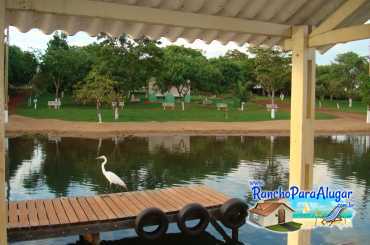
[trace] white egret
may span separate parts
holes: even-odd
[[[103,174],[109,182],[110,186],[111,184],[115,184],[118,185],[122,187],[126,190],[128,190],[127,186],[126,185],[123,180],[114,173],[110,171],[106,171],[105,168],[105,164],[107,163],[107,159],[105,155],[97,157],[97,159],[102,159],[103,161],[103,163],[101,165],[102,172]]]

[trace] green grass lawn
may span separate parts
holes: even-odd
[[[334,100],[325,99],[322,104],[322,109],[332,109],[336,111],[343,112],[352,112],[366,114],[367,112],[367,105],[361,101],[359,100],[353,100],[352,107],[353,108],[349,108],[348,104],[348,100]],[[255,100],[267,100],[271,98],[264,96],[257,96],[256,95]],[[285,97],[284,102],[285,103],[289,104],[290,102],[290,97]],[[276,96],[276,101],[277,103],[281,103],[280,98]],[[316,108],[319,108],[319,102],[320,101],[316,100]],[[337,106],[337,102],[340,106],[340,108],[338,111]]]
[[[329,101],[331,100],[326,100],[322,103],[322,107],[324,108],[328,108],[332,109],[337,110],[337,102],[340,106],[340,110],[337,111],[348,112],[355,112],[359,113],[366,114],[367,110],[367,108],[366,104],[362,103],[361,101],[353,100],[352,107],[353,108],[349,108],[348,104],[348,100],[335,100]],[[317,101],[317,107],[319,103]]]
[[[299,230],[302,224],[294,222],[288,222],[284,224],[280,224],[272,226],[266,227],[268,229],[279,232],[289,232]]]
[[[223,100],[229,104],[229,110],[226,118],[224,112],[216,110],[215,105],[210,105],[204,106],[198,100],[185,105],[186,110],[182,112],[180,103],[176,104],[176,108],[173,112],[172,110],[163,111],[161,104],[129,103],[120,114],[120,118],[118,121],[204,121],[220,122],[257,121],[271,120],[270,113],[266,111],[265,107],[251,102],[246,105],[246,110],[242,112],[238,110],[237,105],[232,98],[227,98]],[[39,98],[37,111],[25,104],[17,107],[16,113],[20,115],[37,118],[51,118],[72,121],[97,121],[95,105],[76,105],[70,96],[66,96],[62,101],[62,108],[59,110],[49,109],[47,106],[47,101],[52,100],[52,96],[46,95]],[[113,110],[106,106],[102,111],[103,121],[108,122],[113,122]],[[290,113],[286,111],[277,111],[276,120],[284,120],[289,119]],[[322,113],[317,113],[317,119],[331,119],[335,117]]]

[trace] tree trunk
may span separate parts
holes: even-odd
[[[349,101],[349,108],[352,108],[352,98],[350,97],[348,101]]]
[[[333,101],[333,95],[330,95],[330,101]]]
[[[60,84],[59,82],[55,82],[54,84],[55,88],[55,99],[59,98],[59,94]]]
[[[118,120],[119,119],[119,115],[118,104],[115,108],[115,120]]]
[[[54,101],[55,103],[54,108],[55,110],[58,109],[58,104],[57,106],[59,96],[60,84],[58,81],[54,83],[55,89],[55,97]]]
[[[102,123],[101,107],[101,103],[99,99],[98,99],[96,103],[97,115],[98,119],[98,123]]]
[[[370,105],[368,105],[367,112],[367,121],[366,121],[369,125],[370,123]]]
[[[274,99],[275,95],[275,90],[272,90],[271,93],[271,119],[275,119],[275,106],[274,101],[275,97]]]

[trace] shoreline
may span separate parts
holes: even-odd
[[[242,135],[249,136],[268,136],[272,135],[279,136],[289,136],[290,120],[265,121],[247,122],[207,122],[187,121],[165,122],[130,122],[118,123],[112,122],[99,124],[94,122],[81,122],[65,121],[57,119],[36,119],[15,115],[11,115],[6,126],[6,137],[16,137],[24,135],[46,135],[62,137],[104,138],[111,138],[117,136],[140,136],[163,135],[183,135],[202,136],[219,135],[238,136]],[[364,135],[370,135],[370,124],[366,124],[365,119],[357,118],[342,117],[336,119],[315,121],[315,135],[351,134]]]

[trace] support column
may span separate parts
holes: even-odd
[[[5,113],[4,111],[5,119],[5,124],[8,123],[9,110],[8,106],[9,102],[9,91],[8,93],[9,84],[8,80],[9,64],[9,25],[6,26],[6,31],[5,54],[4,75],[5,83],[4,90],[5,88],[4,95],[4,107]]]
[[[299,26],[293,28],[292,43],[292,76],[291,99],[290,143],[289,186],[295,185],[306,190],[312,188],[314,152],[314,132],[315,110],[315,49],[308,49],[308,26]],[[311,244],[311,230],[292,232],[288,234],[287,245],[306,245]]]
[[[0,0],[0,245],[6,245],[7,243],[6,224],[7,226],[7,214],[5,198],[5,129],[4,118],[5,88],[4,77],[5,79],[4,73],[5,69],[4,68],[4,52],[5,48],[4,43],[5,19],[5,0]]]
[[[302,189],[310,189],[312,186],[312,171],[314,156],[314,132],[315,110],[315,49],[308,49],[308,26],[293,27],[292,42],[292,76],[291,99],[290,143],[290,171],[289,184],[298,186]]]

